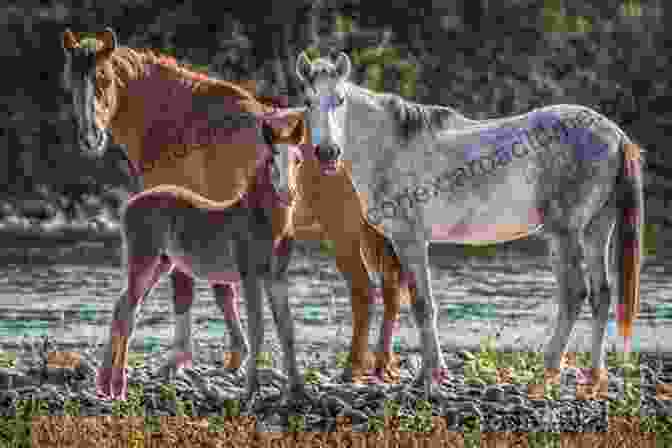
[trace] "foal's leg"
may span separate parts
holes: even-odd
[[[127,366],[128,346],[133,334],[138,306],[158,281],[161,275],[170,269],[171,265],[169,258],[157,255],[153,256],[136,257],[128,256],[127,270],[128,280],[128,286],[122,293],[114,308],[109,340],[103,356],[103,362],[97,376],[97,389],[99,394],[116,398],[125,399],[126,395],[127,382],[125,370]]]
[[[240,235],[235,248],[236,262],[239,270],[245,298],[248,318],[248,337],[251,347],[251,353],[245,366],[247,377],[247,393],[250,398],[258,392],[259,388],[257,361],[263,342],[264,332],[262,291],[262,279],[257,261],[260,256],[259,243],[255,238],[255,224],[251,222],[252,231],[247,235],[250,239],[244,239]],[[269,247],[268,256],[271,253]]]
[[[438,307],[433,297],[431,286],[431,280],[429,266],[428,243],[424,241],[399,241],[399,255],[403,272],[406,278],[401,281],[409,283],[411,293],[415,298],[411,305],[414,318],[420,334],[423,353],[423,365],[421,374],[415,381],[424,379],[425,393],[426,399],[431,395],[433,383],[441,383],[447,379],[447,372],[439,344],[437,327]]]
[[[241,272],[241,282],[243,286],[248,318],[248,338],[250,342],[251,352],[246,366],[247,380],[247,391],[250,396],[259,390],[258,372],[256,364],[263,342],[264,333],[263,318],[263,309],[261,277],[254,272]]]
[[[351,367],[350,372],[344,372],[344,377],[355,383],[359,383],[372,372],[373,360],[369,348],[370,309],[369,280],[368,272],[362,260],[358,242],[342,242],[337,240],[335,245],[337,266],[348,284],[351,295],[353,330],[351,346]]]
[[[250,349],[249,344],[243,332],[240,316],[239,307],[240,296],[237,290],[237,285],[233,283],[214,283],[212,287],[217,305],[224,315],[225,322],[231,336],[232,344],[232,351],[227,354],[223,369],[239,369],[247,364]]]
[[[562,354],[566,349],[569,337],[581,310],[582,304],[588,294],[588,287],[582,266],[584,259],[584,253],[583,244],[578,231],[571,231],[563,235],[553,234],[550,241],[551,255],[551,260],[558,285],[556,300],[558,304],[558,314],[554,332],[545,352],[545,367],[552,370],[556,376],[559,372]]]
[[[175,326],[172,352],[162,366],[159,372],[166,377],[172,377],[175,373],[184,367],[192,368],[193,362],[193,353],[191,323],[191,310],[194,298],[194,282],[193,278],[179,269],[175,268],[171,273],[171,280],[173,288],[173,304],[176,323]]]
[[[288,268],[294,243],[294,239],[286,239],[282,252],[276,250],[269,267],[262,266],[260,270],[264,271],[264,285],[270,303],[273,316],[283,350],[284,358],[284,366],[289,378],[289,400],[296,401],[301,399],[305,396],[304,383],[298,369],[295,343],[294,320],[289,305],[289,291]]]

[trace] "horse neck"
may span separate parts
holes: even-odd
[[[134,55],[141,63],[141,69],[136,73],[126,73],[118,74],[122,81],[117,86],[117,110],[109,126],[116,143],[126,145],[128,156],[132,162],[139,166],[143,157],[143,141],[147,131],[151,124],[152,107],[162,101],[170,95],[171,84],[177,86],[182,82],[186,84],[192,82],[161,65],[156,58],[151,55],[133,51]],[[148,88],[158,84],[166,87],[165,91]]]
[[[459,112],[454,109],[450,108],[452,114],[450,118],[450,122],[449,127],[451,129],[462,129],[472,125],[479,124],[480,120],[474,120],[466,117]]]

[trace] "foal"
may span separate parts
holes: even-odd
[[[242,199],[225,208],[213,206],[211,201],[185,188],[172,185],[161,185],[140,193],[132,198],[123,211],[121,223],[128,277],[128,286],[115,305],[109,340],[98,379],[99,393],[126,399],[126,374],[117,367],[127,366],[128,346],[134,330],[136,312],[147,291],[171,265],[182,274],[174,285],[176,324],[173,358],[177,366],[191,366],[191,307],[194,297],[193,278],[208,279],[216,294],[216,303],[225,314],[235,347],[239,350],[246,344],[235,303],[219,285],[242,281],[248,311],[248,335],[251,345],[251,355],[247,357],[248,393],[253,394],[259,387],[256,361],[263,339],[262,287],[271,299],[271,307],[283,349],[290,383],[290,399],[299,399],[304,396],[303,383],[297,368],[292,315],[289,308],[287,283],[276,273],[286,270],[289,256],[274,256],[272,234],[272,208],[283,201],[277,193],[280,189],[279,172],[272,159],[262,165],[253,190]]]

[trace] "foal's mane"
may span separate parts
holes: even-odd
[[[377,93],[347,81],[346,93],[350,98],[352,94],[366,97],[371,101],[391,113],[395,121],[397,133],[404,143],[408,143],[426,131],[434,135],[449,126],[450,120],[455,118],[466,119],[458,112],[449,106],[429,105],[421,104],[407,100],[396,94],[388,93]]]

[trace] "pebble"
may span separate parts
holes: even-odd
[[[483,431],[605,431],[607,427],[607,402],[575,400],[576,380],[571,368],[563,373],[559,400],[528,400],[526,385],[508,384],[475,385],[464,383],[461,365],[451,371],[451,382],[442,388],[442,398],[433,400],[433,415],[445,415],[449,430],[458,430],[467,416],[479,417]],[[423,387],[416,388],[402,378],[401,384],[361,386],[332,382],[316,386],[311,394],[318,398],[304,410],[304,430],[324,431],[334,427],[337,414],[351,417],[353,432],[361,428],[366,431],[369,416],[382,415],[384,400],[396,400],[400,406],[400,415],[414,415],[416,403],[424,398]],[[20,369],[0,368],[0,409],[12,408],[16,401],[34,398],[46,400],[51,415],[62,415],[65,399],[79,400],[81,416],[112,415],[113,401],[98,399],[95,393],[95,362],[83,359],[76,372],[55,371],[47,370],[48,376],[44,379]],[[221,415],[224,400],[237,400],[243,396],[245,379],[233,373],[212,375],[217,366],[199,365],[192,369],[185,369],[171,380],[179,400],[192,400],[196,415]],[[141,369],[130,369],[129,384],[143,385],[146,415],[164,416],[175,415],[177,408],[176,402],[160,398],[160,387],[167,382],[162,376],[154,374],[159,367],[148,363]],[[286,429],[286,417],[289,408],[277,386],[262,386],[259,398],[252,409],[259,419],[260,427]],[[655,399],[655,382],[672,377],[661,374],[655,364],[642,366],[642,415],[672,414],[672,402],[664,402]],[[622,378],[612,377],[620,372],[615,368],[610,374],[610,399],[618,399],[622,394]],[[83,380],[68,382],[68,373],[78,374]],[[243,415],[251,402],[241,400],[240,410]]]

